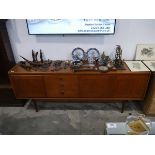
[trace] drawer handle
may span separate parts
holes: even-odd
[[[60,92],[60,94],[64,95],[64,92]]]

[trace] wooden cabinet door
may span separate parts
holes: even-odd
[[[144,98],[146,89],[147,89],[149,77],[149,74],[119,74],[121,75],[116,75],[116,80],[117,80],[115,93],[114,97],[119,99],[120,98],[125,99],[123,98],[130,99],[142,99]]]
[[[69,74],[71,75],[49,75],[44,77],[45,84],[47,97],[55,97],[53,98],[60,97],[60,98],[67,97],[78,97],[78,84],[77,77],[75,75]]]
[[[87,98],[113,98],[113,94],[115,89],[115,76],[113,75],[107,74],[103,74],[105,75],[81,75],[79,78],[79,93],[80,97]]]
[[[25,75],[17,75],[13,76],[10,76],[10,78],[13,88],[15,94],[17,98],[42,98],[46,97],[43,80],[43,77],[41,76],[29,75],[31,76]]]

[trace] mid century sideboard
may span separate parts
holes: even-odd
[[[22,67],[18,64],[9,71],[9,75],[14,93],[17,99],[23,99],[42,100],[46,99],[62,101],[85,101],[83,102],[98,101],[102,102],[107,101],[117,101],[140,100],[144,100],[150,76],[150,72],[131,72],[125,64],[125,70],[110,71],[105,73],[100,72],[96,71],[85,71],[73,72],[70,68],[66,69],[62,69],[58,71],[52,71],[50,67],[45,71],[37,70],[30,70],[28,71]]]

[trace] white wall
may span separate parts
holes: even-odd
[[[101,54],[104,50],[107,55],[113,57],[115,53],[115,49],[116,45],[121,45],[123,52],[123,59],[130,60],[134,59],[136,47],[136,44],[147,43],[155,43],[155,19],[145,19],[141,20],[121,19],[116,20],[116,27],[114,35],[71,35],[38,35],[40,36],[32,35],[28,35],[26,20],[20,19],[11,19],[7,21],[7,27],[11,43],[16,61],[17,62],[22,59],[20,55],[32,61],[31,53],[32,49],[35,51],[39,51],[41,48],[44,53],[47,59],[51,59],[53,60],[60,59],[64,60],[71,59],[71,54],[72,50],[76,47],[82,47],[85,51],[90,48],[97,48]]]

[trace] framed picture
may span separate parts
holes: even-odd
[[[136,53],[135,60],[155,60],[155,44],[138,44],[136,48]]]
[[[143,62],[151,71],[155,71],[155,60],[153,61],[143,61]]]
[[[140,61],[125,61],[125,62],[130,70],[133,72],[137,71],[141,72],[139,71],[151,71]]]

